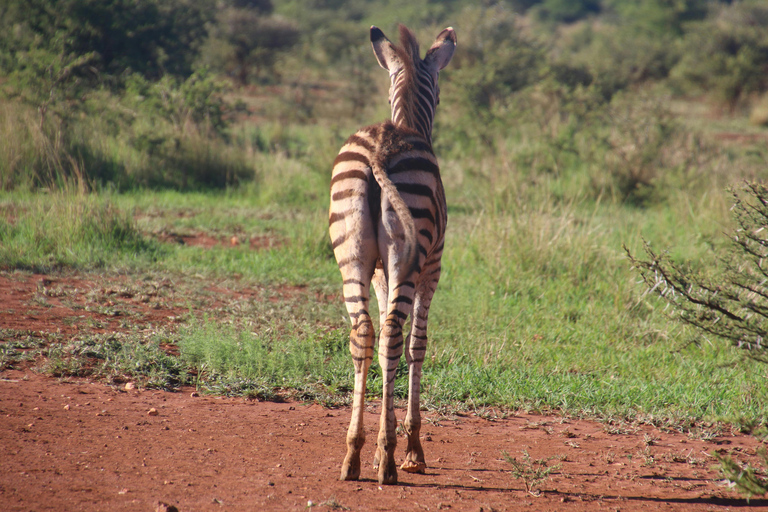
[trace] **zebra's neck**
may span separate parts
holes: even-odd
[[[392,121],[397,125],[409,128],[419,133],[431,144],[432,140],[432,129],[437,100],[436,85],[432,76],[419,62],[411,69],[404,68],[392,76],[392,90],[391,97]]]

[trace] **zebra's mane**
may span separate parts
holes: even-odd
[[[400,99],[399,103],[403,119],[404,124],[410,128],[416,129],[417,73],[417,65],[420,61],[420,53],[418,41],[412,31],[400,23],[399,28],[400,46],[395,46],[395,51],[403,62],[402,81],[397,93]]]
[[[399,27],[400,49],[404,53],[400,55],[405,61],[415,65],[415,61],[420,59],[420,55],[419,44],[413,32],[404,25],[400,23]]]

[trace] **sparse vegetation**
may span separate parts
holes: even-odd
[[[522,455],[519,459],[510,455],[506,452],[502,452],[505,461],[512,466],[511,474],[513,478],[522,480],[524,484],[526,492],[533,495],[538,495],[541,491],[539,488],[541,484],[545,482],[553,471],[557,471],[561,466],[560,464],[548,465],[550,461],[561,459],[562,457],[555,456],[544,459],[533,459],[527,451],[523,450]]]

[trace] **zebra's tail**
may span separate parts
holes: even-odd
[[[382,132],[378,150],[371,162],[372,172],[383,193],[391,204],[402,226],[404,233],[403,260],[410,272],[418,271],[418,258],[419,254],[415,223],[411,212],[395,185],[388,176],[386,165],[392,146],[384,141],[387,137],[385,128]]]

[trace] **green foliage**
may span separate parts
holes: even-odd
[[[498,6],[490,9],[471,7],[466,7],[462,13],[462,24],[457,30],[462,29],[462,51],[458,52],[448,74],[450,86],[454,88],[454,95],[461,90],[462,98],[473,108],[488,109],[515,93],[539,81],[545,61],[545,50],[542,45],[514,30],[514,17],[512,12]]]
[[[21,190],[42,187],[53,187],[67,180],[83,180],[85,171],[77,160],[73,157],[66,144],[56,133],[57,121],[50,119],[41,120],[33,110],[23,105],[10,103],[0,103],[0,151],[3,155],[0,159],[0,189],[5,190]]]
[[[274,66],[280,53],[292,47],[298,42],[299,32],[294,22],[279,17],[269,16],[272,7],[258,2],[252,5],[247,2],[235,2],[230,7],[225,4],[218,9],[216,20],[203,52],[203,62],[212,68],[236,78],[241,85],[245,85],[254,77],[273,81],[275,71]]]
[[[110,187],[121,190],[139,186],[190,189],[205,187],[222,188],[255,179],[256,172],[241,149],[228,143],[227,107],[223,100],[222,84],[201,70],[180,83],[168,76],[157,82],[149,82],[136,74],[127,81],[127,90],[121,99],[105,91],[93,92],[78,108],[80,114],[69,120],[48,116],[41,122],[32,109],[13,103],[0,103],[0,147],[3,157],[0,161],[0,185],[7,190],[18,188],[56,188],[72,178],[85,187]]]
[[[768,61],[768,6],[758,2],[738,2],[717,9],[715,15],[691,25],[682,41],[682,58],[672,72],[674,83],[684,91],[697,93],[704,92],[712,95],[715,99],[733,105],[754,93],[768,91],[768,76],[765,72]]]
[[[368,20],[390,30],[398,20],[417,26],[423,42],[434,35],[433,25],[453,24],[461,37],[452,65],[442,73],[443,101],[435,132],[441,155],[505,159],[527,179],[561,179],[561,192],[589,188],[588,194],[645,206],[664,200],[663,187],[688,182],[691,164],[669,157],[684,145],[685,135],[658,106],[647,110],[647,100],[626,108],[652,81],[673,84],[676,92],[691,92],[695,83],[722,99],[747,98],[763,90],[763,7],[750,2],[724,6],[715,2],[649,0],[641,2],[485,2],[469,7],[458,2],[402,1],[267,2],[238,1],[190,3],[186,0],[161,1],[14,0],[3,5],[0,63],[8,78],[0,87],[7,98],[32,105],[5,134],[10,141],[1,160],[3,188],[50,187],[77,175],[90,186],[124,189],[139,187],[194,189],[261,185],[260,163],[267,165],[280,153],[295,157],[294,140],[273,144],[301,123],[332,135],[320,145],[302,147],[302,162],[313,171],[324,169],[341,140],[358,125],[386,115],[386,103],[370,101],[386,83],[371,57],[366,31]],[[226,77],[270,86],[247,93],[221,85]],[[301,195],[292,181],[282,195],[294,203]],[[278,135],[251,137],[249,130]],[[754,108],[754,124],[760,124],[760,108]],[[613,117],[623,109],[637,113]],[[698,40],[713,31],[712,41]],[[649,128],[647,138],[638,127]]]
[[[570,23],[581,19],[590,14],[597,14],[601,9],[601,2],[598,0],[544,0],[531,10],[534,16],[542,21],[549,22],[561,22]]]
[[[126,81],[126,90],[125,94],[129,104],[151,116],[158,116],[167,119],[178,130],[190,122],[213,129],[220,136],[227,125],[224,119],[227,106],[222,96],[226,88],[225,84],[205,70],[198,70],[182,81],[167,75],[157,82],[150,82],[138,74],[131,75]]]
[[[4,28],[8,30],[0,43],[5,50],[10,52],[10,58],[2,63],[6,71],[37,74],[38,69],[27,67],[39,57],[34,52],[44,52],[66,61],[74,61],[84,56],[92,56],[88,72],[117,76],[129,70],[157,79],[164,73],[188,75],[209,16],[197,3],[184,0],[163,1],[151,0],[128,1],[120,0],[8,0],[2,16]],[[72,73],[82,78],[85,70]]]
[[[132,1],[120,0],[65,0],[53,2],[49,0],[11,0],[2,9],[0,47],[0,69],[10,78],[4,92],[39,108],[42,126],[49,111],[62,119],[72,118],[84,96],[97,87],[119,88],[123,77],[134,72],[156,80],[166,73],[178,76],[189,76],[207,17],[196,3],[180,0],[170,2],[151,0]]]
[[[73,177],[88,186],[112,186],[119,189],[138,186],[193,188],[203,186],[224,187],[253,177],[254,171],[230,148],[224,147],[229,122],[222,83],[204,70],[191,71],[209,17],[204,8],[186,1],[160,2],[152,0],[99,2],[87,0],[46,1],[38,0],[12,3],[5,7],[5,37],[0,37],[0,47],[8,58],[0,62],[9,79],[4,85],[6,96],[26,102],[38,110],[39,120],[35,120],[30,109],[3,104],[8,114],[18,116],[16,122],[9,121],[0,127],[11,142],[4,148],[6,159],[0,175],[3,187],[54,187]]]
[[[614,200],[638,206],[646,206],[667,199],[664,195],[667,186],[671,183],[680,188],[682,179],[675,182],[675,178],[685,178],[704,167],[703,162],[695,157],[703,150],[696,147],[697,142],[677,122],[657,96],[637,94],[617,94],[609,104],[591,113],[584,123],[583,132],[574,135],[585,140],[577,149],[582,158],[595,170],[590,173],[592,192],[598,197],[610,197]]]
[[[671,33],[679,34],[684,31],[686,23],[703,19],[708,13],[710,7],[718,3],[731,3],[717,0],[643,0],[632,2],[627,2],[620,0],[603,0],[604,8],[615,12],[622,21],[637,29],[658,35]]]
[[[618,92],[641,84],[665,79],[678,59],[673,34],[644,31],[629,23],[621,24],[608,24],[602,25],[585,24],[575,29],[564,41],[555,43],[562,48],[561,55],[556,62],[569,62],[571,66],[584,68],[592,78],[591,82],[607,101]]]

